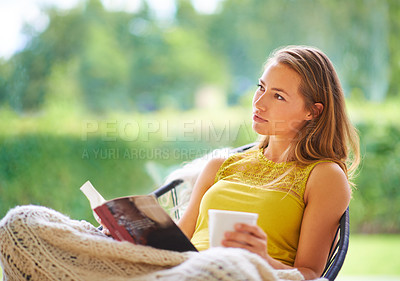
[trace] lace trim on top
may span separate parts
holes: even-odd
[[[264,149],[262,148],[256,150],[251,150],[235,154],[229,157],[221,166],[216,176],[215,181],[223,180],[245,184],[253,187],[286,192],[303,201],[305,186],[311,171],[315,166],[316,164],[329,161],[320,161],[307,165],[297,164],[293,161],[289,162],[276,163],[266,158],[264,154]]]

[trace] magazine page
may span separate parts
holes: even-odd
[[[151,195],[142,195],[138,196],[124,197],[111,200],[96,208],[95,211],[100,217],[115,239],[129,241],[136,244],[147,245],[157,248],[178,251],[197,251],[196,249],[185,235],[158,203],[155,197]]]
[[[122,241],[128,241],[136,244],[147,245],[157,248],[182,252],[185,251],[197,251],[191,242],[160,205],[154,195],[143,195],[123,197],[106,201],[88,180],[80,189],[87,197],[94,212],[96,220],[109,229],[113,238]]]

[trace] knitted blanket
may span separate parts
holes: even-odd
[[[0,222],[0,259],[4,275],[4,280],[80,280],[84,281],[105,280],[133,281],[142,280],[259,280],[303,280],[302,275],[296,270],[276,270],[260,257],[245,250],[228,248],[215,248],[199,253],[191,252],[181,253],[156,249],[146,246],[137,245],[127,242],[120,242],[106,236],[88,222],[73,220],[58,212],[44,207],[34,206],[23,206],[11,209]]]

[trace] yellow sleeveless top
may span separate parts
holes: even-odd
[[[214,185],[209,188],[202,198],[195,230],[191,240],[195,247],[201,251],[209,248],[208,217],[208,209],[217,209],[259,213],[258,224],[267,234],[268,255],[288,265],[293,266],[297,250],[301,223],[305,206],[303,197],[307,180],[311,171],[318,163],[327,161],[321,161],[308,165],[297,165],[293,162],[276,163],[267,159],[264,155],[264,149],[258,149],[232,155],[222,164],[216,176]]]

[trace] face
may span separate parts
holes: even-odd
[[[272,63],[267,67],[259,80],[259,84],[253,98],[253,128],[259,135],[267,135],[293,139],[299,130],[303,127],[307,120],[312,120],[311,112],[306,110],[304,100],[299,91],[301,79],[297,73],[286,65],[277,63]]]

